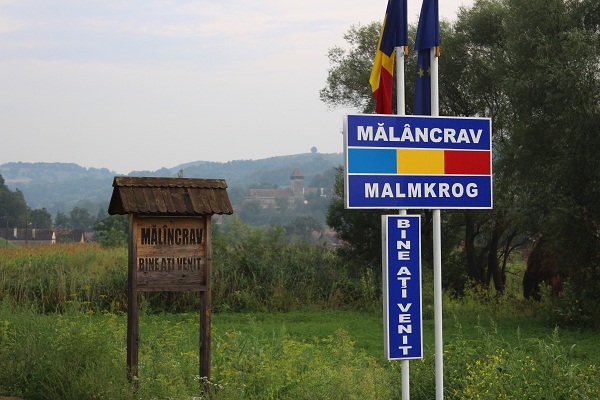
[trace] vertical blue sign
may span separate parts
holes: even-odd
[[[421,259],[420,215],[383,215],[382,220],[383,269],[384,347],[387,360],[410,359],[422,358],[423,351],[422,328]]]

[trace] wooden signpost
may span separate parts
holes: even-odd
[[[113,192],[108,214],[129,214],[128,304],[127,349],[128,377],[134,384],[138,375],[139,293],[153,291],[200,291],[200,304],[199,373],[202,378],[210,381],[211,301],[211,215],[216,214],[232,214],[233,210],[226,191],[227,186],[224,180],[206,179],[116,177],[113,184]]]

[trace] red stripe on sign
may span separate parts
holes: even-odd
[[[490,151],[471,151],[449,150],[445,150],[444,155],[445,174],[476,175],[490,175],[491,173]]]

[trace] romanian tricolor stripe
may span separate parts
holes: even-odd
[[[408,40],[406,14],[407,4],[406,0],[388,0],[386,14],[379,39],[373,67],[369,81],[376,101],[376,112],[382,114],[392,114],[392,92],[394,68],[395,48],[401,46],[407,46]]]
[[[348,172],[356,174],[389,174],[412,175],[491,175],[491,164],[490,151],[419,149],[388,149],[350,148],[348,152]]]

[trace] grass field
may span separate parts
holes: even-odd
[[[145,301],[140,317],[139,370],[137,391],[126,378],[126,335],[127,315],[122,312],[124,251],[62,246],[55,249],[14,250],[0,251],[0,396],[16,396],[27,399],[187,399],[201,397],[207,399],[401,399],[401,362],[384,360],[381,300],[371,294],[362,298],[360,310],[350,306],[327,306],[316,304],[294,307],[288,312],[214,312],[212,320],[212,381],[204,383],[198,373],[199,317],[193,310],[193,298],[158,297]],[[515,287],[500,297],[472,290],[459,299],[444,295],[444,369],[445,399],[600,399],[600,376],[597,367],[600,362],[599,332],[561,328],[548,323],[539,304],[528,302],[518,296],[519,288]],[[431,399],[435,397],[434,330],[429,277],[423,285],[424,313],[424,358],[411,361],[411,399]],[[185,312],[164,312],[172,307],[153,308],[152,303],[174,300],[184,305]]]
[[[140,319],[140,356],[139,391],[134,394],[126,379],[126,314],[95,314],[76,311],[45,315],[4,305],[0,313],[0,353],[3,361],[0,367],[0,394],[49,399],[102,398],[112,399],[189,398],[199,395],[198,358],[198,316],[193,313],[177,313],[143,314]],[[212,386],[206,397],[218,399],[253,398],[257,399],[300,398],[400,398],[400,362],[383,360],[382,313],[326,310],[298,310],[285,313],[218,313],[213,316],[212,365]],[[505,317],[495,320],[484,316],[463,315],[444,319],[445,391],[447,398],[472,398],[589,399],[600,398],[600,381],[596,367],[600,360],[597,333],[553,328],[530,318]],[[429,399],[435,395],[433,340],[433,320],[424,320],[424,359],[411,361],[412,398]]]

